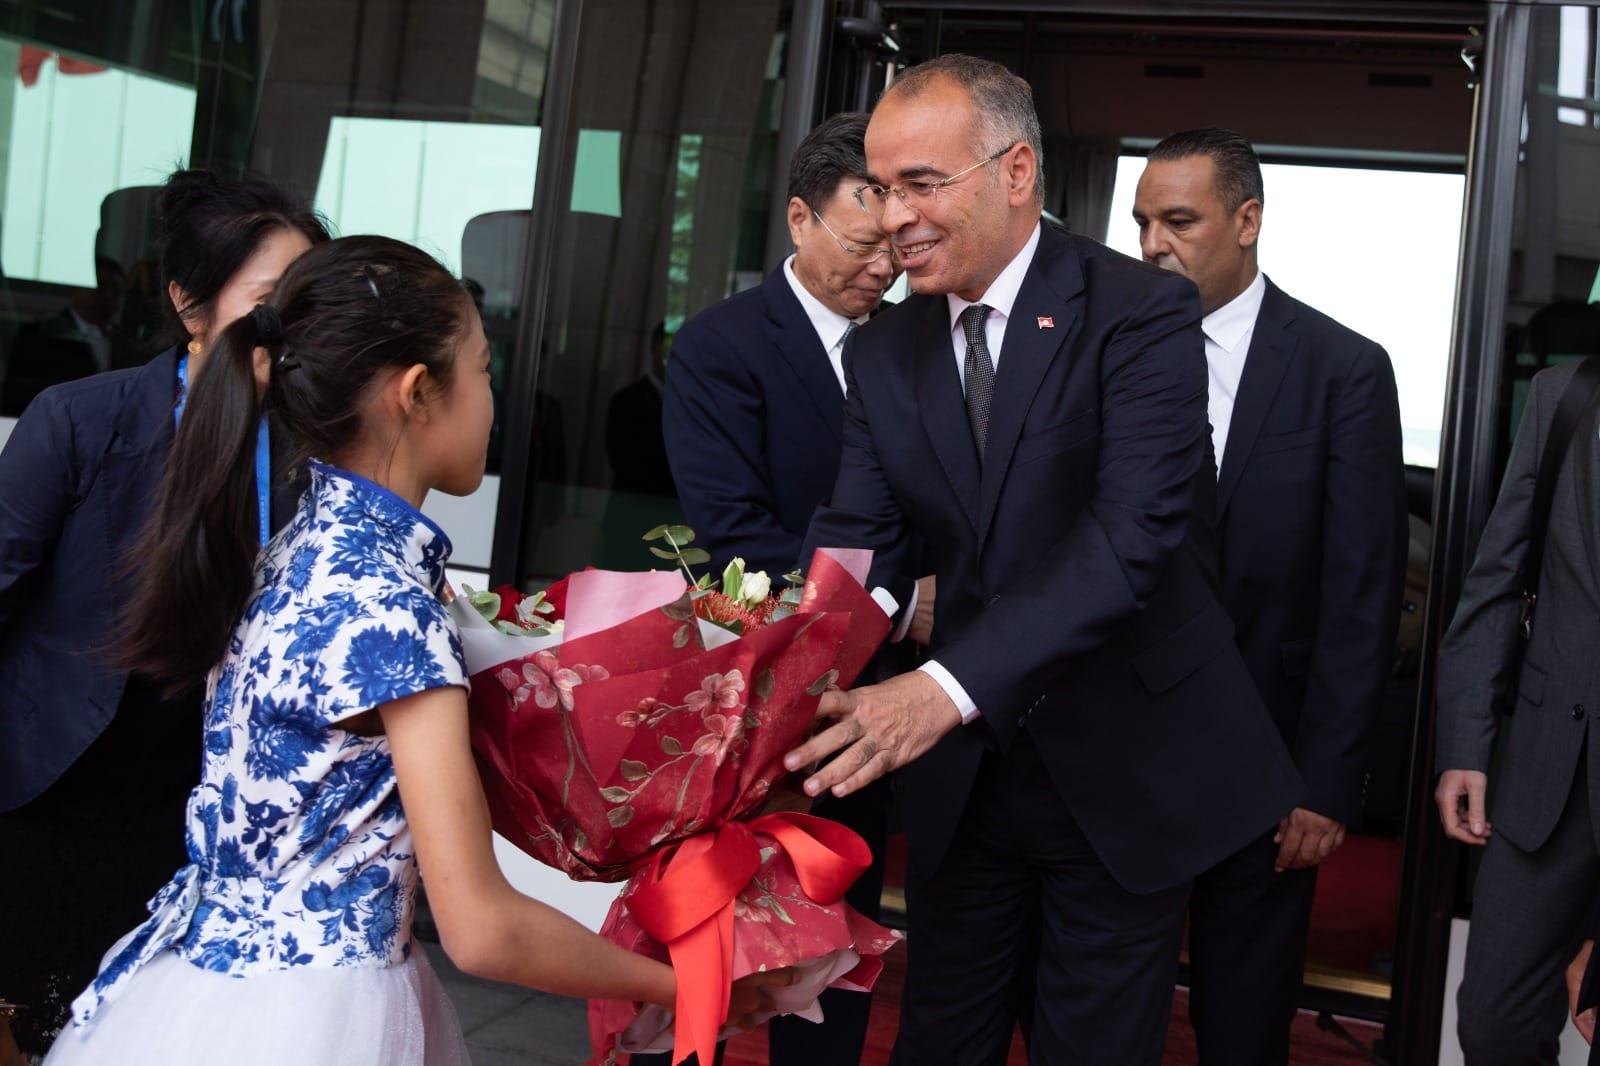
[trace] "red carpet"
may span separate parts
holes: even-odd
[[[1389,960],[1396,933],[1403,846],[1399,838],[1353,835],[1324,864],[1318,878],[1308,953],[1310,962],[1321,967],[1389,977]]]
[[[875,994],[867,1043],[859,1066],[886,1066],[898,1026],[898,1001],[903,982],[904,951],[892,952]],[[1319,1030],[1312,1015],[1302,1013],[1297,1019],[1292,1035],[1291,1062],[1294,1066],[1361,1066],[1371,1061],[1338,1036]],[[1187,1021],[1187,992],[1181,989],[1176,993],[1163,1066],[1192,1066],[1196,1061],[1193,1033]],[[734,1039],[728,1045],[724,1066],[767,1066],[767,1036],[764,1030]],[[1348,1020],[1344,1023],[1356,1039],[1369,1046],[1382,1034],[1377,1026]],[[1027,1058],[1019,1035],[1014,1038],[1008,1066],[1026,1066]]]
[[[859,1066],[886,1066],[898,1026],[898,1001],[903,982],[904,951],[893,952],[875,993],[867,1043]],[[1295,1066],[1360,1066],[1372,1061],[1335,1034],[1319,1030],[1314,1017],[1304,1012],[1297,1018],[1292,1035],[1291,1062]],[[1187,1021],[1187,992],[1181,989],[1176,993],[1163,1066],[1192,1066],[1196,1061],[1193,1032]],[[723,1066],[767,1066],[767,1036],[764,1030],[730,1040]],[[1348,1020],[1344,1023],[1356,1039],[1369,1046],[1382,1034],[1376,1025]],[[1013,1041],[1009,1066],[1026,1066],[1027,1058],[1019,1034]]]
[[[1387,976],[1386,959],[1394,941],[1402,844],[1393,838],[1352,835],[1325,865],[1319,878],[1310,939],[1310,961],[1323,968]],[[860,1066],[885,1066],[898,1028],[899,995],[904,981],[904,951],[892,951],[875,995],[867,1043]],[[1313,1015],[1301,1012],[1293,1029],[1291,1061],[1295,1066],[1352,1066],[1372,1061],[1337,1034],[1319,1029]],[[1163,1066],[1189,1066],[1196,1062],[1193,1032],[1187,1020],[1187,991],[1180,989],[1176,992]],[[739,1037],[729,1043],[724,1066],[767,1066],[767,1037],[764,1031]],[[902,885],[905,857],[902,837],[891,840],[887,877],[889,885]],[[1347,1019],[1342,1022],[1356,1040],[1369,1048],[1382,1033],[1378,1026]],[[1019,1036],[1014,1040],[1010,1064],[1025,1066],[1027,1059]]]

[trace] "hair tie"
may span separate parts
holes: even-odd
[[[283,343],[283,325],[278,311],[269,304],[263,303],[255,306],[250,313],[251,318],[255,327],[258,346],[272,349]]]

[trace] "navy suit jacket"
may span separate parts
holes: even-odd
[[[1309,790],[1305,806],[1348,825],[1358,823],[1368,737],[1392,663],[1408,538],[1400,416],[1393,369],[1383,348],[1287,295],[1268,281],[1236,398],[1217,488],[1223,602],[1234,622],[1239,647]]]
[[[177,353],[173,349],[138,368],[110,372],[51,387],[30,403],[0,454],[0,728],[0,811],[12,810],[42,793],[82,754],[118,712],[129,674],[108,664],[106,654],[115,637],[114,622],[128,602],[128,582],[122,571],[127,555],[154,507],[173,438]],[[294,509],[300,486],[275,483],[271,509],[274,529],[280,527]],[[273,435],[276,454],[281,434]]]
[[[987,745],[1006,750],[1026,728],[1071,813],[1114,878],[1129,890],[1146,893],[1183,882],[1258,836],[1300,801],[1302,786],[1234,645],[1232,627],[1215,595],[1214,474],[1208,455],[1206,374],[1197,294],[1191,282],[1046,227],[1009,319],[994,386],[986,452],[980,461],[968,427],[945,296],[914,296],[854,333],[845,356],[849,385],[841,473],[829,504],[818,511],[807,541],[876,549],[874,581],[894,572],[908,530],[921,534],[939,584],[931,654],[975,700],[982,722],[953,730],[897,776],[912,860],[929,876],[944,860]]]
[[[711,552],[715,575],[736,555],[776,579],[802,563],[802,542],[816,506],[830,493],[839,467],[844,400],[842,391],[816,331],[783,274],[782,264],[759,286],[738,294],[692,317],[675,336],[666,372],[662,417],[663,437],[680,502],[700,546]]]

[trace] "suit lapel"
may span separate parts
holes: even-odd
[[[1226,509],[1256,441],[1263,423],[1297,349],[1297,339],[1289,327],[1295,317],[1294,305],[1268,280],[1232,411],[1218,483],[1216,509],[1219,522]]]
[[[1020,439],[1029,410],[1043,378],[1076,325],[1078,309],[1072,300],[1082,289],[1082,275],[1068,243],[1046,225],[1008,320],[995,379],[986,450],[983,458],[978,525],[980,548],[994,517],[1002,485]],[[1052,323],[1047,327],[1039,325],[1042,320]]]
[[[1579,530],[1588,562],[1585,578],[1592,596],[1600,600],[1600,588],[1595,584],[1600,575],[1597,565],[1596,538],[1596,509],[1600,504],[1600,492],[1597,492],[1595,452],[1600,443],[1597,439],[1597,430],[1600,426],[1595,416],[1583,418],[1569,449],[1574,455],[1572,490],[1576,498],[1576,508],[1579,518]],[[1548,543],[1556,528],[1553,522],[1546,528],[1546,545],[1545,560],[1549,559]]]
[[[801,383],[806,396],[837,442],[842,441],[843,394],[829,358],[815,329],[783,273],[789,268],[781,263],[764,283],[764,293],[768,308],[769,320],[779,352]]]
[[[928,299],[921,330],[918,335],[915,365],[915,389],[919,414],[934,451],[963,509],[976,530],[980,475],[977,451],[972,438],[959,376],[955,365],[947,300],[941,297]]]

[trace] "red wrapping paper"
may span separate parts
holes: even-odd
[[[650,604],[628,620],[538,652],[492,665],[472,661],[472,737],[495,828],[521,850],[579,880],[628,881],[600,931],[629,950],[673,963],[679,977],[673,1062],[697,1050],[707,1064],[725,1024],[729,982],[753,972],[833,959],[838,986],[869,990],[896,935],[845,906],[842,893],[872,859],[863,841],[845,828],[810,816],[767,813],[771,792],[786,776],[781,759],[808,735],[821,693],[833,684],[848,688],[888,633],[890,619],[837,559],[818,551],[796,614],[714,648],[706,648],[687,595],[663,606]],[[589,1005],[594,1057],[609,1061],[640,1014],[635,1004],[596,1000]]]

